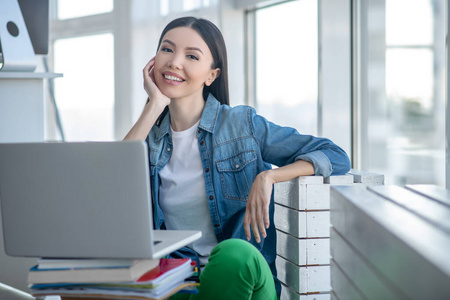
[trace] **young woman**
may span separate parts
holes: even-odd
[[[202,231],[203,238],[173,254],[179,256],[189,256],[205,266],[200,277],[200,292],[190,299],[276,299],[282,289],[276,277],[276,233],[273,220],[274,213],[273,184],[304,175],[317,175],[326,176],[344,174],[349,171],[350,165],[348,157],[344,151],[329,140],[300,134],[294,129],[275,125],[256,113],[253,108],[247,106],[229,107],[226,47],[222,35],[215,25],[206,20],[189,17],[183,17],[170,22],[162,32],[155,57],[150,60],[143,70],[144,88],[149,97],[142,114],[125,139],[146,140],[149,146],[149,154],[155,229],[189,229]],[[280,167],[272,170],[271,164]]]

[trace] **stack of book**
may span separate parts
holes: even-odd
[[[178,292],[196,293],[198,284],[195,280],[190,280],[197,270],[194,262],[189,259],[164,259],[120,260],[98,259],[40,259],[35,267],[30,269],[28,278],[30,291],[35,296],[58,295],[64,297],[115,298],[113,299],[163,299]]]

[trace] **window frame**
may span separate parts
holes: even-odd
[[[113,135],[115,140],[120,140],[126,135],[126,129],[132,121],[132,109],[129,102],[129,92],[131,88],[131,55],[129,48],[131,41],[130,33],[131,29],[130,13],[131,7],[131,1],[114,0],[114,5],[113,10],[109,12],[67,19],[58,19],[57,14],[57,0],[51,0],[50,4],[50,31],[49,64],[51,69],[53,69],[53,47],[56,40],[107,33],[112,33],[114,41],[114,100]],[[47,120],[47,134],[50,139],[56,139],[55,134],[54,125],[51,120]],[[60,80],[64,80],[63,76]]]
[[[446,128],[446,135],[445,139],[446,151],[446,181],[445,179],[447,189],[450,189],[450,130],[450,104],[449,100],[450,82],[450,56],[449,37],[448,35],[450,31],[450,6],[447,0],[446,3],[447,6],[445,19],[447,23],[446,42],[446,85],[445,100],[446,114],[445,118]]]
[[[352,149],[351,142],[352,121],[351,108],[351,58],[350,54],[351,36],[351,29],[350,0],[317,0],[318,24],[318,64],[317,135],[329,138],[339,145],[351,156]],[[256,48],[256,31],[255,12],[259,9],[263,9],[273,6],[293,1],[294,0],[276,1],[267,1],[249,0],[238,3],[237,7],[245,7],[246,23],[245,29],[246,37],[245,50],[246,58],[246,104],[257,107],[256,92],[256,56],[254,52]],[[333,122],[336,106],[343,107],[342,118],[349,122]]]
[[[368,125],[369,107],[368,102],[362,99],[368,99],[368,41],[368,26],[367,22],[368,18],[368,0],[351,0],[351,19],[352,23],[351,30],[352,34],[351,43],[352,73],[352,155],[352,164],[353,168],[367,170],[370,164],[368,155],[363,155],[368,152]],[[448,44],[448,34],[450,27],[450,22],[448,18],[450,10],[447,0],[446,2],[446,33],[447,37],[446,50],[446,68],[445,73],[447,78],[444,87],[446,91],[444,100],[446,108],[445,116],[446,136],[446,175],[445,182],[447,188],[450,188],[450,149],[449,145],[450,137],[450,111],[448,97],[448,91],[450,86],[449,73],[450,64],[448,58],[450,54]],[[409,45],[405,46],[399,45],[386,45],[385,49],[405,48],[416,49],[424,48],[433,50],[433,46]]]

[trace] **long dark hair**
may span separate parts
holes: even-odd
[[[157,51],[159,50],[162,40],[166,33],[172,29],[179,27],[186,27],[194,29],[204,40],[212,54],[213,58],[213,62],[212,69],[219,68],[221,71],[219,76],[213,82],[210,86],[205,86],[203,92],[203,98],[206,100],[209,93],[211,93],[220,103],[229,105],[228,79],[227,60],[227,55],[225,43],[222,35],[219,29],[211,22],[205,19],[192,17],[181,17],[170,22],[163,30],[159,39]]]

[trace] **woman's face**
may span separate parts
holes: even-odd
[[[220,69],[212,69],[213,61],[212,55],[207,45],[200,35],[195,30],[185,27],[177,27],[167,32],[163,38],[155,59],[155,63],[153,71],[156,84],[162,93],[171,99],[192,96],[202,96],[203,88],[205,84],[209,86],[220,73]]]

